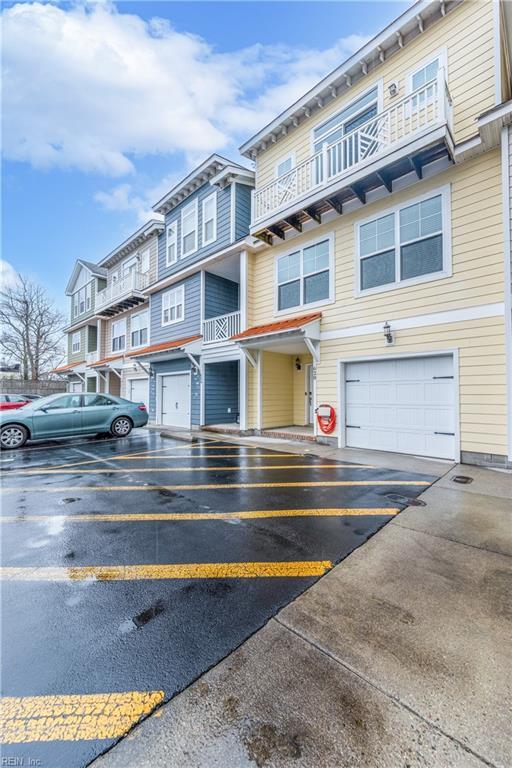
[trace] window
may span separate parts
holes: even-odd
[[[148,312],[146,311],[132,316],[131,321],[131,347],[137,347],[146,344],[148,339]]]
[[[277,310],[281,311],[304,305],[314,304],[328,300],[330,296],[330,265],[332,244],[330,239],[324,239],[277,259]]]
[[[91,309],[91,284],[89,283],[73,294],[73,316],[75,317],[82,314]]]
[[[125,349],[126,339],[126,321],[124,318],[123,320],[113,321],[111,326],[112,338],[112,351],[119,351]]]
[[[138,265],[138,259],[139,258],[135,257],[130,259],[123,263],[121,270],[122,270],[122,276],[125,277],[133,276],[137,271]]]
[[[197,199],[182,210],[181,219],[181,232],[182,242],[181,244],[182,258],[196,251],[198,246],[197,243],[197,220],[198,216]]]
[[[435,59],[411,74],[410,79],[410,85],[411,91],[414,91],[424,87],[428,83],[434,80],[440,67],[440,60],[438,56]]]
[[[446,276],[447,272],[447,236],[446,228],[449,222],[443,222],[443,212],[446,202],[446,193],[442,192],[399,208],[376,219],[360,224],[358,228],[359,290],[365,291],[382,287],[392,287],[405,281],[430,279],[432,275]]]
[[[73,333],[71,339],[71,345],[72,353],[76,353],[80,351],[81,344],[80,331]]]
[[[276,179],[291,171],[294,166],[294,157],[293,152],[278,161],[275,166],[275,173]]]
[[[204,199],[202,203],[202,245],[204,246],[214,242],[216,238],[217,220],[217,197],[216,192]]]
[[[166,265],[169,266],[177,261],[177,222],[174,222],[168,226],[166,232]]]
[[[83,397],[83,407],[100,406],[111,406],[118,404],[113,400],[104,395],[98,394],[85,394]]]
[[[162,294],[162,325],[168,325],[174,323],[180,322],[184,320],[184,286],[182,285]]]
[[[71,394],[64,396],[60,397],[44,405],[45,410],[53,410],[71,408],[77,408],[81,406],[81,396],[78,394]]]
[[[345,135],[376,115],[378,110],[378,100],[379,90],[377,85],[369,91],[352,102],[339,112],[324,122],[313,129],[313,149],[315,153],[321,150],[324,143],[331,145],[335,143]]]
[[[150,267],[150,248],[146,248],[138,254],[138,268],[141,274],[144,274],[148,272]]]

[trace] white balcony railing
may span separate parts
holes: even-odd
[[[133,271],[128,274],[116,280],[109,283],[103,290],[99,291],[96,297],[96,310],[99,310],[116,302],[128,297],[136,292],[140,292],[148,286],[149,282],[149,272],[142,273]]]
[[[321,150],[285,174],[253,193],[253,222],[258,222],[329,184],[356,170],[370,159],[375,159],[429,129],[446,123],[451,128],[451,101],[445,79],[444,70],[440,68],[436,78],[336,141],[329,142],[328,137]]]
[[[210,343],[226,341],[232,336],[240,332],[241,312],[237,311],[231,313],[219,316],[203,321],[203,343]]]
[[[97,362],[98,362],[99,358],[99,351],[97,350],[95,351],[86,353],[86,364],[88,365],[92,365]]]

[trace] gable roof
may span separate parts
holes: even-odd
[[[94,263],[82,259],[78,259],[75,264],[74,268],[65,290],[66,295],[72,295],[76,281],[82,268],[84,268],[90,272],[92,276],[99,277],[106,277],[107,273],[107,270]]]
[[[299,99],[240,147],[241,154],[252,159],[270,143],[275,143],[332,100],[349,91],[351,87],[378,68],[382,62],[399,51],[464,0],[419,0],[387,26],[376,36],[318,83]]]
[[[244,177],[250,170],[239,164],[229,160],[217,154],[213,154],[192,171],[153,206],[153,210],[158,213],[164,214],[171,210],[188,197],[190,194],[217,175],[226,168],[229,168],[232,173],[240,172]]]
[[[164,230],[164,222],[159,218],[154,218],[145,223],[99,262],[99,264],[106,267],[110,267],[141,245],[153,235],[158,234]]]

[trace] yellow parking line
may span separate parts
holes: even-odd
[[[139,720],[151,712],[164,699],[164,691],[136,691],[83,695],[58,695],[18,697],[5,697],[0,700],[0,741],[5,744],[33,742],[66,741],[119,738],[129,731]]]
[[[206,490],[247,488],[314,487],[384,486],[430,486],[430,481],[407,481],[363,480],[361,481],[326,481],[271,483],[243,483],[209,484],[169,485],[130,485],[108,486],[74,486],[64,487],[60,485],[52,487],[41,486],[33,487],[2,487],[2,493],[40,493],[44,492],[53,493],[63,493],[67,491],[95,492],[118,491],[157,491]]]
[[[293,465],[286,464],[282,465],[239,465],[235,466],[177,467],[150,467],[136,468],[132,467],[120,468],[81,469],[79,474],[104,474],[133,472],[140,473],[152,473],[165,472],[169,473],[182,472],[202,472],[219,471],[228,472],[252,470],[258,471],[319,468],[348,469],[367,469],[375,468],[371,465],[316,464],[301,464]],[[8,473],[17,476],[26,476],[46,474],[76,474],[76,470],[70,469],[46,468]]]
[[[249,562],[203,563],[109,566],[58,567],[0,567],[0,580],[15,581],[116,581],[156,579],[210,579],[278,577],[297,577],[320,576],[332,567],[331,561],[289,561],[285,562]]]
[[[393,516],[399,513],[399,508],[316,508],[312,509],[291,509],[201,513],[161,513],[105,514],[101,513],[69,515],[65,514],[47,515],[29,515],[21,517],[11,516],[0,517],[0,523],[11,523],[24,522],[35,523],[53,521],[57,519],[67,522],[118,522],[177,521],[251,519],[285,517],[373,516]]]
[[[52,465],[48,468],[58,468],[71,467],[99,463],[106,461],[121,460],[128,460],[134,457],[142,459],[146,457],[151,458],[150,454],[159,454],[171,451],[197,450],[199,448],[202,450],[207,450],[211,447],[208,445],[200,445],[198,446],[174,446],[167,448],[160,448],[152,450],[144,450],[118,456],[108,456],[74,462],[64,463]],[[212,450],[226,450],[229,446],[223,445],[212,446]],[[180,454],[174,458],[182,458]],[[191,454],[194,456],[197,454]],[[185,455],[183,458],[187,458]]]

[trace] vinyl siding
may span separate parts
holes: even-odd
[[[157,265],[158,243],[158,236],[153,236],[141,246],[135,247],[124,257],[113,266],[107,268],[107,282],[110,284],[114,275],[119,278],[122,274],[124,264],[132,259],[136,256],[144,251],[149,247],[150,248],[149,271],[149,280],[148,284],[155,282],[157,278]]]
[[[149,304],[145,303],[125,312],[103,321],[104,331],[104,340],[103,357],[108,357],[112,355],[125,353],[131,351],[131,318],[135,315],[145,310],[149,310]],[[112,323],[124,319],[126,320],[126,344],[125,349],[118,352],[112,351]],[[150,322],[150,313],[147,321]],[[150,332],[148,325],[148,335]],[[148,339],[148,344],[151,343]]]
[[[70,333],[68,333],[67,338],[68,349],[67,360],[68,363],[77,363],[85,360],[86,354],[86,332],[87,326],[84,325],[83,327],[79,329],[80,337],[80,351],[75,353],[72,352],[72,337],[77,331]]]
[[[166,228],[159,238],[158,261],[158,279],[162,279],[179,271],[229,245],[231,238],[230,222],[231,198],[231,191],[229,186],[221,190],[206,183],[165,216]],[[181,211],[197,199],[198,203],[198,249],[193,253],[183,258],[181,256]],[[202,201],[215,192],[217,193],[217,237],[214,242],[204,247],[202,245]],[[167,226],[177,221],[178,239],[177,247],[178,259],[172,266],[166,266],[166,232]]]
[[[249,229],[251,217],[251,203],[252,187],[244,184],[234,183],[235,203],[235,240],[241,239],[249,233]]]
[[[322,307],[322,331],[337,329],[376,322],[503,301],[503,224],[502,220],[500,154],[498,149],[459,166],[452,166],[441,174],[332,220],[294,238],[287,243],[266,249],[251,260],[249,303],[252,307],[251,325],[256,325],[271,321],[274,317],[275,286],[274,281],[274,260],[280,255],[291,250],[296,246],[323,235],[334,234],[335,267],[335,302]],[[451,189],[452,276],[423,283],[359,297],[355,296],[356,223],[360,220],[378,216],[386,209],[449,184]],[[307,306],[290,311],[291,316],[307,311]]]
[[[208,319],[233,312],[239,309],[239,287],[238,283],[205,271],[204,278],[204,290],[205,294],[204,301],[204,307],[205,319]]]
[[[239,361],[225,361],[216,363],[211,363],[204,366],[205,412],[204,424],[221,424],[235,422],[239,413]]]
[[[457,143],[477,134],[475,118],[494,105],[493,10],[493,3],[482,0],[467,0],[386,61],[342,95],[328,103],[324,108],[314,110],[310,118],[303,120],[299,126],[259,155],[256,162],[256,188],[260,188],[274,179],[275,163],[290,152],[295,152],[296,165],[302,162],[312,154],[311,141],[311,130],[334,114],[382,78],[383,82],[384,110],[394,102],[388,93],[389,82],[398,81],[399,92],[395,102],[405,96],[409,73],[430,56],[445,47],[447,51],[448,85],[453,100],[454,138]],[[280,105],[276,105],[276,115],[280,110]]]
[[[191,369],[191,364],[187,358],[181,358],[174,360],[162,361],[151,363],[151,369],[154,375],[151,376],[149,387],[149,420],[155,422],[157,417],[156,411],[157,387],[157,374],[184,372],[189,372]],[[200,377],[192,370],[191,379],[191,419],[192,425],[199,426],[200,418]]]
[[[162,295],[165,291],[152,294],[150,302],[150,324],[151,344],[157,344],[162,342],[194,335],[200,333],[201,324],[200,278],[200,273],[197,273],[172,287],[175,288],[183,284],[185,285],[185,316],[183,321],[169,325],[163,326],[161,322],[162,312]]]
[[[376,334],[321,342],[320,363],[317,370],[317,403],[326,402],[334,406],[338,413],[337,361],[353,357],[376,356],[390,356],[411,353],[436,352],[459,349],[461,450],[466,451],[500,454],[506,454],[506,367],[504,351],[504,327],[503,318],[498,317],[397,331],[396,341],[392,348],[384,348],[382,334]],[[343,420],[343,413],[339,413],[339,419]]]
[[[262,429],[289,425],[293,423],[294,410],[293,403],[293,356],[268,352],[264,352],[262,358],[262,380],[263,402]]]

